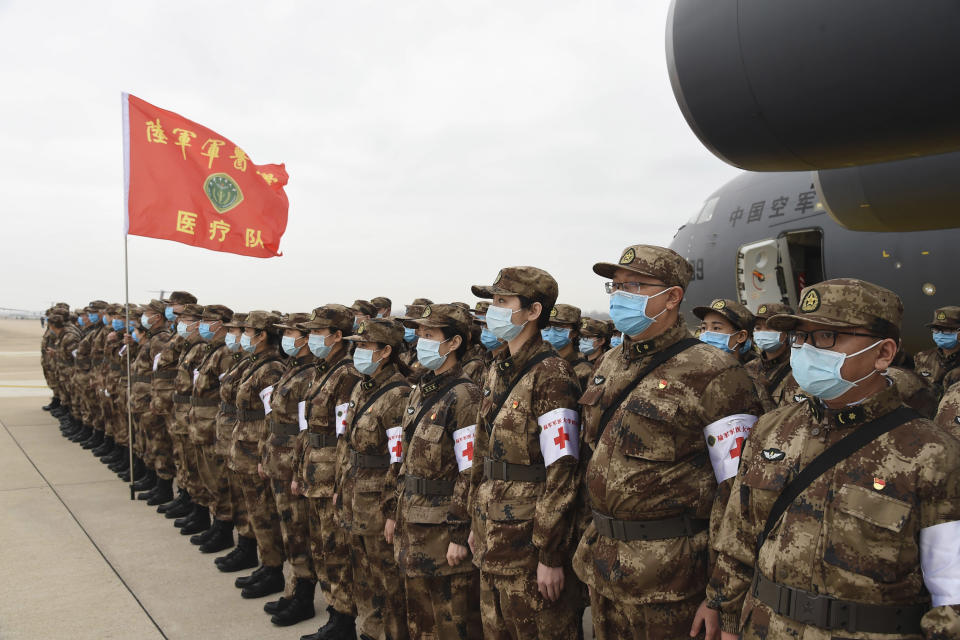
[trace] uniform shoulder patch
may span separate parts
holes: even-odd
[[[599,375],[594,377],[593,381],[594,385],[600,385],[604,383],[605,381],[605,377],[603,376],[599,376]]]
[[[931,372],[929,371],[922,371],[921,370],[920,375],[924,377],[929,377],[931,376]]]
[[[636,254],[635,249],[631,247],[626,250],[622,255],[619,261],[619,264],[624,265],[632,263],[636,259]]]
[[[815,311],[820,307],[821,301],[820,295],[816,289],[810,289],[804,296],[800,306],[800,310],[805,313],[811,313]]]
[[[408,407],[406,410],[406,411],[409,415],[413,415],[413,414],[415,411],[414,407]]]
[[[777,461],[781,460],[785,458],[785,452],[776,448],[769,448],[762,451],[762,456],[765,460],[770,461]]]
[[[711,304],[711,308],[717,310],[721,310],[725,308],[726,304],[724,300],[720,299],[717,300],[716,300]]]

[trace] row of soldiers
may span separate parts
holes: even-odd
[[[328,606],[329,622],[307,638],[579,638],[587,605],[599,638],[827,637],[840,627],[856,638],[960,637],[960,430],[929,421],[955,366],[960,309],[935,312],[936,350],[916,356],[914,369],[899,349],[902,306],[895,293],[849,278],[804,288],[798,313],[782,305],[763,305],[755,316],[737,301],[720,299],[692,311],[701,321],[696,340],[679,313],[692,273],[689,263],[668,248],[634,244],[614,262],[593,265],[610,297],[611,323],[583,317],[575,306],[558,304],[558,283],[537,267],[504,267],[491,285],[472,286],[478,306],[417,300],[394,318],[387,299],[323,305],[309,314],[254,311],[241,315],[221,305],[201,306],[185,291],[145,304],[128,324],[123,307],[95,301],[75,315],[62,305],[49,309],[43,368],[56,397],[50,406],[66,436],[93,450],[206,553],[235,548],[215,561],[221,571],[257,570],[235,581],[245,598],[284,594],[264,606],[274,625],[288,625],[313,616],[317,583]],[[285,584],[283,563],[288,562],[295,580]],[[939,413],[949,411],[951,387]],[[127,396],[126,357],[132,359]]]

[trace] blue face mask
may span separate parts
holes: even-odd
[[[189,332],[187,323],[180,321],[177,325],[177,333],[180,337],[185,339],[189,336]]]
[[[700,341],[722,350],[728,353],[732,353],[734,351],[728,346],[729,338],[734,334],[726,334],[717,332],[705,331],[699,335]]]
[[[146,314],[142,314],[141,319],[141,323],[145,329],[150,330],[152,325],[149,318]]]
[[[110,326],[111,321],[109,320],[107,316],[103,316],[101,320],[103,325],[106,326]]]
[[[214,336],[214,332],[210,329],[211,323],[207,322],[201,322],[199,325],[199,332],[200,336],[203,340],[207,341],[211,340]]]
[[[853,354],[848,355],[827,349],[818,349],[807,343],[798,348],[792,348],[790,358],[792,373],[797,383],[805,392],[824,400],[832,400],[847,392],[859,383],[878,371],[874,370],[856,381],[848,381],[843,378],[840,372],[845,360],[869,351],[883,341],[879,340],[873,344]]]
[[[748,338],[743,345],[739,350],[740,354],[745,354],[749,352],[753,345],[752,339]]]
[[[326,336],[315,334],[311,334],[308,339],[308,349],[318,358],[326,358],[332,350],[332,346],[326,346],[325,342]]]
[[[91,323],[89,324],[94,324],[98,323],[100,319],[99,314],[95,313],[89,313],[87,317],[87,320]]]
[[[281,346],[284,352],[289,356],[295,356],[298,352],[301,349],[295,345],[297,338],[292,336],[283,336],[281,340]]]
[[[406,327],[404,329],[404,341],[407,343],[411,343],[416,340],[417,337],[414,329]]]
[[[373,361],[374,350],[358,348],[354,352],[353,358],[354,366],[360,373],[368,376],[373,374],[379,366],[380,361]]]
[[[666,289],[652,296],[618,291],[611,295],[609,303],[610,314],[616,328],[624,335],[632,336],[643,333],[666,309],[656,316],[650,317],[645,312],[647,304],[649,300],[670,290]]]
[[[557,350],[562,349],[570,343],[570,329],[568,329],[557,327],[548,327],[540,331],[543,339],[550,343]]]
[[[139,333],[138,331],[134,331],[132,335],[134,342],[139,343],[140,340]]]
[[[172,322],[175,320],[175,316],[174,311],[172,306],[166,306],[164,312],[164,314],[167,321]]]
[[[112,322],[112,329],[115,331],[120,331],[123,327],[123,320],[117,319],[113,319]]]
[[[132,333],[135,329],[135,325],[132,323],[131,322],[128,326],[128,331]]]
[[[441,355],[439,352],[440,345],[448,340],[443,341],[429,340],[422,337],[417,344],[417,357],[419,362],[426,368],[430,370],[437,370],[442,366],[448,357],[449,353]]]
[[[254,353],[256,346],[251,343],[251,337],[244,333],[240,338],[240,343],[245,352],[250,353]]]
[[[622,343],[623,339],[622,335],[611,336],[610,342],[611,348],[619,347]]]
[[[596,350],[596,340],[592,338],[581,338],[579,341],[579,351],[584,354],[587,355],[593,354]]]
[[[238,341],[236,336],[232,333],[227,333],[225,336],[225,343],[229,351],[234,352],[238,351],[240,349],[240,345]]]
[[[521,325],[512,324],[512,316],[516,312],[504,307],[491,306],[487,309],[486,319],[487,325],[490,331],[499,339],[504,342],[509,342],[518,336],[526,325],[526,322]]]
[[[81,328],[85,326],[85,320],[83,315],[79,315],[77,319],[78,324]]]
[[[486,349],[491,351],[501,346],[504,343],[495,336],[487,327],[483,327],[480,338],[481,343]]]
[[[932,336],[933,340],[938,347],[944,349],[952,349],[958,345],[958,336],[957,332],[949,332],[933,331]]]
[[[781,332],[776,331],[758,330],[753,331],[753,338],[759,348],[766,352],[775,351],[783,345]]]

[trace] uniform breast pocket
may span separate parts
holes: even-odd
[[[676,415],[678,406],[676,402],[659,400],[656,404],[646,400],[636,399],[628,402],[619,413],[618,424],[612,425],[619,436],[620,442],[619,448],[626,457],[658,462],[667,462],[676,460],[677,451],[674,430],[672,423]]]
[[[358,478],[354,484],[353,511],[354,529],[365,532],[378,532],[383,530],[383,517],[380,510],[383,481],[383,477]]]
[[[900,560],[904,542],[904,529],[913,507],[908,503],[876,492],[864,487],[847,484],[842,486],[834,501],[825,550],[825,561],[841,569],[865,576],[881,582],[895,582],[912,568]]]
[[[441,471],[442,463],[442,440],[445,430],[442,425],[432,424],[421,425],[415,430],[413,439],[411,443],[408,464],[412,467],[422,470],[431,470],[435,472]]]
[[[790,471],[785,464],[767,463],[758,463],[748,469],[742,479],[740,492],[741,519],[764,524],[776,500],[783,490],[790,476]],[[770,539],[777,538],[779,527],[779,522],[769,534]]]

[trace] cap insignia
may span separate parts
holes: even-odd
[[[820,306],[821,302],[821,298],[818,292],[814,289],[810,289],[804,296],[800,306],[800,310],[805,313],[811,313],[817,310]]]
[[[422,318],[426,318],[430,316],[432,312],[431,308],[430,306],[426,306],[423,311],[421,317]]]
[[[724,300],[720,299],[721,300],[715,300],[710,307],[716,310],[721,310],[725,308],[726,304]]]
[[[619,261],[619,264],[624,265],[632,263],[636,258],[636,254],[635,249],[631,247],[626,250],[622,255]]]
[[[758,309],[758,313],[760,314],[764,314],[767,312],[767,308],[766,305],[761,305]]]
[[[556,318],[558,314],[557,308],[555,307],[553,307],[550,312],[550,318]]]
[[[937,314],[937,320],[940,321],[944,321],[946,320],[946,316],[945,312],[941,311],[940,310]]]

